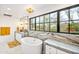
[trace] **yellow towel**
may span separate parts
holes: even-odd
[[[19,41],[15,40],[14,41],[8,42],[8,47],[11,48],[15,47],[19,45],[21,45],[21,43]]]

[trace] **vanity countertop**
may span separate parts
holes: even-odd
[[[59,42],[67,43],[66,44],[74,45],[79,47],[79,38],[77,37],[73,37],[73,39],[71,35],[71,37],[59,35],[50,35],[48,39],[60,41]]]
[[[56,40],[54,40],[58,38],[56,38],[51,38],[53,39],[48,39],[44,42],[50,45],[60,49],[66,51],[70,53],[79,54],[79,47],[71,44],[68,44],[63,42],[57,41],[60,39]]]

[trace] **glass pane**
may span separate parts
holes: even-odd
[[[35,30],[35,24],[32,24],[32,29]]]
[[[69,27],[68,26],[68,22],[60,22],[60,32],[68,32]]]
[[[45,23],[45,31],[49,31],[49,23]]]
[[[73,33],[79,33],[79,21],[70,21],[70,32]]]
[[[50,23],[50,31],[55,32],[57,32],[57,23]]]
[[[32,18],[30,21],[31,23],[29,24],[32,24]]]
[[[36,24],[36,30],[39,30],[39,24]]]
[[[40,23],[43,23],[44,21],[44,16],[41,16],[40,19]]]
[[[44,24],[40,24],[40,30],[44,30]]]
[[[50,16],[50,22],[56,22],[57,20],[57,12],[53,13],[51,13]]]
[[[47,15],[45,15],[45,22],[49,22],[49,14]]]
[[[65,11],[61,11],[60,14],[60,21],[65,21],[69,20],[68,15],[68,10],[63,10]]]
[[[36,23],[39,23],[39,17],[36,18]]]
[[[70,9],[70,19],[73,20],[79,20],[79,7],[74,8]]]
[[[35,18],[31,19],[31,24],[34,24],[35,22]]]
[[[33,25],[30,25],[31,27],[30,27],[32,31],[32,26]]]

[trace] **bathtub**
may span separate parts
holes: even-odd
[[[21,44],[22,50],[22,52],[26,54],[41,54],[42,52],[42,41],[39,39],[31,37],[27,37],[17,40],[20,41],[22,45]]]

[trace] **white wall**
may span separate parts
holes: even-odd
[[[29,16],[32,17],[36,16],[46,13],[57,10],[68,7],[74,5],[72,4],[49,4],[47,5],[40,8],[39,7],[39,11],[38,9],[34,9],[34,12]]]
[[[3,16],[0,16],[0,27],[4,26],[2,27],[7,26],[11,28],[11,34],[9,35],[4,36],[0,36],[0,43],[3,42],[7,42],[11,40],[14,40],[14,32],[16,29],[16,22],[19,20],[16,19]]]

